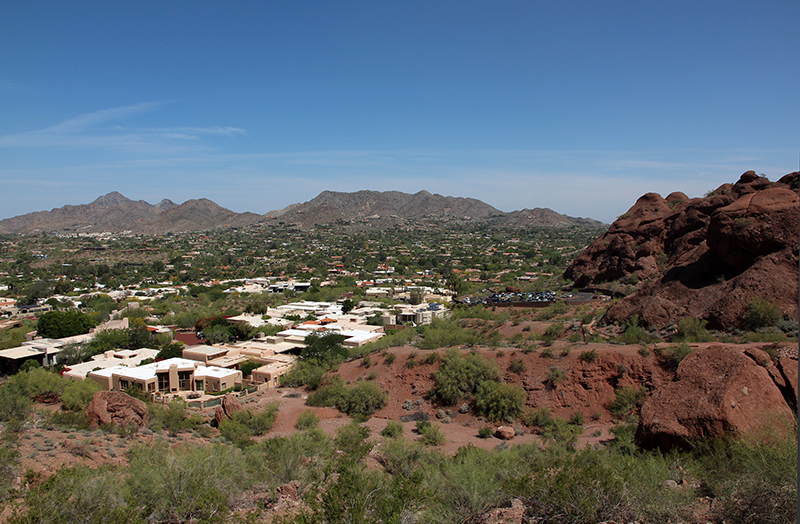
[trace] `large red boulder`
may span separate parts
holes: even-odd
[[[732,346],[714,345],[693,352],[682,361],[677,371],[676,380],[661,387],[643,404],[637,434],[637,441],[645,447],[666,449],[688,446],[692,440],[703,438],[716,438],[735,434],[744,435],[780,420],[793,420],[794,413],[786,396],[786,382],[766,352],[752,348],[745,351]]]
[[[95,427],[101,425],[124,426],[132,426],[141,427],[147,424],[149,417],[147,406],[144,402],[122,392],[114,391],[100,391],[95,394],[87,408],[85,414],[90,426]]]
[[[237,398],[233,393],[226,393],[223,397],[220,404],[215,409],[214,416],[210,423],[214,427],[218,427],[220,422],[230,417],[233,413],[244,410]]]

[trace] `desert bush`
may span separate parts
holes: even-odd
[[[580,357],[579,357],[581,361],[591,363],[595,361],[597,357],[597,353],[596,350],[587,350],[589,351],[585,351],[581,352]]]
[[[440,355],[436,352],[432,352],[427,355],[421,360],[421,364],[427,365],[431,365],[439,361],[440,359]]]
[[[797,487],[797,454],[796,423],[792,420],[768,425],[742,438],[724,442],[718,442],[704,462],[709,472],[707,489],[715,496],[715,514],[719,521],[734,524],[741,524],[755,522],[769,524],[793,522],[796,515]]]
[[[673,345],[663,350],[662,354],[664,357],[667,365],[674,370],[676,370],[684,358],[690,354],[693,350],[687,343],[680,343],[682,344]]]
[[[0,386],[0,422],[20,422],[25,419],[32,409],[32,402],[30,398],[26,393],[22,383],[20,381],[16,381],[12,379]]]
[[[572,449],[577,441],[578,436],[580,436],[582,429],[580,426],[572,425],[562,418],[554,417],[551,423],[540,428],[540,433],[546,440],[566,447]]]
[[[750,329],[759,329],[774,326],[783,318],[783,314],[778,305],[766,298],[756,297],[750,301],[744,315],[744,319]]]
[[[614,416],[621,417],[625,417],[630,414],[643,403],[647,395],[647,390],[643,387],[626,386],[621,389],[616,391],[615,398],[609,404],[609,409]]]
[[[510,384],[504,384],[493,381],[484,381],[478,385],[476,396],[476,408],[478,412],[486,416],[489,420],[498,421],[507,421],[515,419],[521,413],[524,406],[527,395],[525,391],[521,386]]]
[[[625,330],[619,338],[619,341],[625,344],[638,344],[643,343],[645,344],[651,342],[653,337],[640,324],[640,319],[639,315],[634,315],[625,322]]]
[[[305,385],[312,389],[317,389],[321,384],[328,367],[315,362],[303,361],[297,361],[292,367],[290,371],[279,378],[281,387],[300,387]]]
[[[523,424],[529,427],[534,427],[543,428],[552,424],[553,422],[553,418],[549,409],[544,407],[540,408],[531,408],[527,409],[521,418]]]
[[[268,482],[279,485],[295,480],[308,481],[319,477],[319,470],[322,466],[323,462],[332,452],[330,439],[318,427],[309,430],[296,433],[288,437],[276,437],[263,440],[250,447],[245,451],[248,463],[252,463],[258,471],[258,475]]]
[[[423,337],[419,344],[420,349],[433,349],[474,343],[474,337],[469,331],[464,329],[456,322],[451,319],[434,318],[430,325],[426,326],[423,332]]]
[[[548,390],[555,389],[564,379],[564,374],[562,370],[555,366],[551,366],[548,370],[545,381],[546,386]]]
[[[439,446],[445,443],[445,438],[439,427],[429,423],[422,426],[418,431],[420,435],[420,442],[427,446]]]
[[[584,418],[582,413],[578,412],[574,412],[570,417],[569,422],[569,424],[577,426],[582,426],[584,423]]]
[[[540,310],[537,316],[538,320],[549,320],[555,317],[555,316],[563,314],[569,311],[569,306],[563,301],[559,300],[554,302],[550,305]]]
[[[548,326],[545,331],[544,334],[545,337],[549,337],[553,339],[557,339],[564,333],[565,327],[563,323],[553,323]]]
[[[480,428],[478,433],[478,437],[482,439],[486,439],[492,437],[494,433],[494,431],[491,427],[485,426],[481,428]]]
[[[339,380],[332,380],[330,384],[321,388],[308,396],[306,403],[311,406],[324,406],[333,407],[345,413],[349,414],[369,415],[386,404],[386,395],[376,383],[370,381],[360,382],[351,388],[347,387],[339,377],[334,377]]]
[[[387,353],[384,358],[384,360],[385,364],[389,365],[393,363],[394,362],[396,358],[396,354],[392,353]]]
[[[337,450],[343,453],[346,458],[350,461],[357,461],[366,457],[372,448],[372,444],[367,440],[370,433],[368,428],[359,425],[352,422],[337,430],[336,436],[334,443]]]
[[[263,364],[253,359],[249,359],[241,363],[240,368],[244,377],[247,377],[251,375],[252,371],[262,366]]]
[[[463,357],[457,350],[449,350],[446,354],[434,377],[434,385],[432,391],[433,396],[445,405],[453,405],[461,399],[475,393],[480,383],[487,380],[496,381],[499,377],[499,370],[495,362],[484,359],[481,355],[471,353]]]
[[[135,512],[131,510],[126,500],[127,491],[124,478],[118,470],[105,467],[97,469],[78,465],[59,470],[42,483],[32,487],[25,497],[25,510],[15,515],[9,521],[16,524],[43,522],[58,524],[109,522],[122,524],[140,522]]]
[[[523,374],[526,370],[526,365],[524,361],[520,359],[515,359],[510,362],[508,370],[516,374]]]
[[[125,478],[132,507],[136,508],[142,522],[181,522],[218,520],[228,513],[228,499],[249,484],[248,468],[241,453],[228,447],[219,445],[210,446],[170,447],[165,443],[135,445],[129,452],[129,474]]]
[[[390,420],[385,427],[381,432],[381,436],[394,439],[401,436],[403,432],[403,425],[398,421]]]
[[[692,317],[688,317],[688,316],[681,319],[678,324],[678,328],[677,339],[686,342],[707,342],[715,340],[714,335],[705,328],[707,321]]]
[[[101,386],[91,380],[81,380],[77,381],[71,381],[65,386],[61,399],[65,410],[80,411],[85,410],[95,393],[102,390]]]
[[[204,422],[198,414],[190,413],[184,400],[176,396],[169,404],[154,403],[149,405],[150,420],[149,425],[151,429],[163,429],[173,436],[177,435],[180,431],[190,431]]]

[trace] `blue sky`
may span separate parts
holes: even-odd
[[[0,19],[0,191],[3,195],[0,218],[88,202],[113,190],[154,204],[165,197],[179,203],[192,198],[209,198],[231,210],[262,213],[311,199],[322,191],[394,190],[479,198],[503,211],[544,206],[569,215],[612,221],[646,192],[700,196],[750,169],[774,179],[797,169],[800,156],[800,3],[794,0],[757,2],[538,1],[266,2],[235,1],[45,2],[8,2]]]

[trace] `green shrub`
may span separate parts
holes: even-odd
[[[248,360],[240,364],[240,369],[244,377],[247,377],[251,375],[252,371],[262,366],[263,364],[253,359],[248,359]]]
[[[369,429],[352,422],[338,429],[334,443],[337,450],[342,452],[347,459],[351,461],[357,461],[367,457],[373,445],[367,440],[370,434]]]
[[[557,339],[564,333],[565,327],[563,323],[553,323],[548,326],[544,332],[544,336],[553,339]]]
[[[319,422],[319,417],[311,410],[304,410],[298,417],[295,427],[301,430],[306,430],[316,428]]]
[[[485,426],[481,428],[480,429],[478,433],[478,437],[482,439],[486,439],[492,437],[494,433],[494,431],[491,427]]]
[[[609,403],[609,409],[614,416],[621,417],[625,417],[630,414],[643,403],[647,395],[647,390],[643,387],[626,386],[616,392],[615,398]]]
[[[225,446],[182,446],[171,448],[164,444],[135,445],[129,452],[128,474],[124,476],[131,508],[138,517],[137,522],[188,522],[192,521],[207,522],[223,519],[228,512],[228,500],[236,494],[240,493],[249,482],[246,465],[241,454]]]
[[[467,397],[475,393],[480,383],[487,380],[492,381],[498,380],[500,375],[497,365],[494,361],[487,360],[477,353],[471,353],[462,357],[458,350],[449,350],[446,354],[434,377],[434,385],[432,391],[433,397],[439,400],[445,405],[453,405],[463,398]]]
[[[510,372],[517,374],[523,374],[526,370],[526,365],[524,361],[520,359],[516,359],[511,361],[508,368]]]
[[[597,357],[597,353],[596,350],[590,350],[586,351],[582,351],[580,355],[580,359],[581,361],[591,363],[595,361]]]
[[[389,365],[393,363],[394,362],[396,358],[396,354],[392,353],[387,353],[384,358],[384,360],[385,364]]]
[[[76,381],[71,381],[67,384],[61,397],[64,409],[72,411],[80,411],[85,410],[95,393],[103,389],[100,385],[91,380],[80,380]]]
[[[678,328],[677,339],[686,342],[707,342],[715,340],[714,335],[705,328],[707,321],[692,317],[683,317],[678,324]]]
[[[300,387],[305,385],[312,389],[317,389],[321,384],[328,367],[315,362],[305,361],[296,361],[290,371],[279,378],[281,387]]]
[[[498,421],[510,421],[519,416],[524,406],[527,395],[525,391],[521,386],[510,384],[504,384],[492,381],[485,381],[479,384],[476,394],[476,411],[486,416],[489,420]]]
[[[458,323],[451,319],[434,318],[430,325],[424,327],[422,339],[419,344],[420,349],[435,349],[452,346],[470,344],[474,343],[474,337],[469,331],[462,328]]]
[[[693,349],[686,343],[680,343],[682,344],[672,345],[665,349],[662,353],[668,366],[673,369],[676,370],[685,357],[692,353]]]
[[[783,318],[783,314],[778,305],[768,299],[757,297],[750,301],[744,315],[744,319],[750,329],[757,329],[770,327],[774,326]]]
[[[440,355],[436,352],[432,352],[427,355],[422,359],[421,363],[425,365],[431,365],[439,361],[440,359]]]
[[[439,446],[445,443],[445,438],[439,427],[428,423],[427,425],[423,425],[418,431],[421,437],[420,442],[427,446]]]
[[[382,436],[393,439],[401,436],[403,432],[403,425],[398,421],[390,420],[381,432]]]
[[[584,417],[582,413],[578,412],[574,412],[570,417],[569,422],[569,424],[578,426],[582,426],[584,423]]]
[[[311,406],[324,406],[333,407],[345,413],[352,415],[370,415],[375,411],[383,407],[386,402],[386,395],[376,383],[370,381],[360,382],[351,388],[346,387],[340,378],[336,377],[330,384],[321,388],[308,396],[306,403]]]
[[[627,344],[638,344],[643,343],[645,344],[651,342],[653,338],[640,324],[640,319],[639,315],[634,315],[625,322],[625,329],[623,333],[619,338],[620,342]]]
[[[548,369],[545,381],[546,386],[548,390],[554,389],[562,382],[564,378],[564,374],[562,370],[557,367],[553,366]]]
[[[549,409],[545,407],[540,408],[529,408],[523,415],[521,419],[524,424],[529,427],[545,428],[553,423],[553,418]]]
[[[709,472],[707,488],[715,495],[714,513],[720,523],[741,524],[755,522],[769,524],[780,524],[793,521],[796,517],[797,487],[797,455],[796,424],[794,420],[782,421],[778,420],[740,439],[717,443],[706,460],[706,467]]]

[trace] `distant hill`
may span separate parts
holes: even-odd
[[[0,221],[0,233],[21,233],[50,232],[67,233],[120,232],[127,231],[143,234],[159,234],[171,232],[204,231],[227,227],[269,226],[281,223],[307,228],[324,225],[331,225],[351,229],[380,229],[399,226],[419,226],[428,224],[484,222],[492,225],[518,227],[556,227],[585,226],[602,227],[603,223],[590,219],[574,218],[559,214],[549,209],[526,210],[504,213],[476,198],[448,197],[423,191],[413,194],[395,191],[381,192],[364,190],[352,193],[324,191],[308,202],[290,205],[283,209],[262,215],[251,213],[238,213],[222,207],[207,199],[190,200],[179,205],[166,198],[154,206],[142,200],[134,201],[117,192],[108,193],[87,204],[74,206],[70,205],[48,211],[34,212]]]

